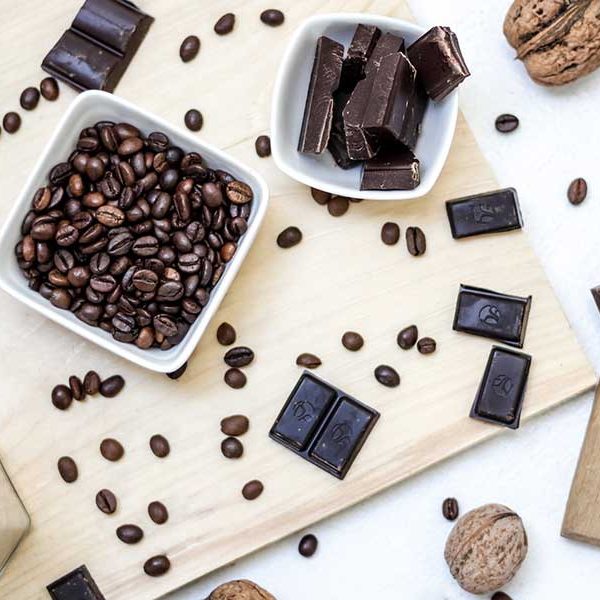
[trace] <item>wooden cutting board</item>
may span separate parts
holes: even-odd
[[[264,228],[216,318],[179,382],[141,370],[100,350],[1,294],[0,456],[32,516],[32,529],[0,580],[0,599],[46,598],[44,585],[84,562],[109,600],[143,600],[155,597],[374,494],[450,456],[500,432],[499,428],[470,420],[468,415],[492,342],[451,331],[457,289],[461,282],[534,297],[525,348],[534,358],[523,415],[524,421],[593,386],[594,374],[575,339],[523,231],[456,242],[451,237],[443,204],[446,199],[493,188],[497,185],[464,120],[460,120],[450,159],[438,184],[428,197],[411,203],[354,203],[346,216],[335,219],[311,200],[308,190],[278,172],[271,159],[258,159],[253,151],[255,136],[268,131],[270,96],[278,61],[292,32],[302,19],[316,12],[365,10],[408,18],[404,1],[328,0],[278,1],[286,13],[286,25],[275,30],[262,25],[257,16],[269,4],[258,0],[200,3],[195,0],[146,0],[142,5],[157,21],[118,89],[119,94],[180,125],[186,110],[195,106],[205,114],[205,127],[199,135],[258,168],[268,180],[273,198]],[[267,438],[268,430],[300,373],[294,358],[303,350],[319,354],[324,363],[317,373],[381,412],[382,417],[344,482],[338,481]],[[41,80],[40,61],[76,12],[80,0],[12,2],[0,0],[4,20],[0,46],[0,111],[17,108],[20,90]],[[75,94],[63,86],[59,101],[45,102],[25,118],[18,135],[0,135],[1,219],[5,215],[56,122]],[[122,372],[128,384],[116,399],[91,398],[60,413],[50,403],[50,389],[73,373],[82,375],[92,367],[104,376]],[[215,342],[215,328],[224,319],[236,325],[239,342],[255,348],[257,359],[248,369],[248,387],[237,392],[223,385],[223,349]],[[381,225],[388,220],[423,227],[428,239],[427,255],[417,259],[408,255],[404,244],[387,248],[379,239]],[[244,436],[245,454],[240,461],[228,461],[220,455],[220,418],[240,411],[251,417],[251,431]],[[430,356],[398,350],[395,333],[411,322],[438,341],[438,351]],[[171,572],[154,580],[141,572],[145,558],[164,551],[172,560]],[[113,489],[121,502],[118,512],[110,518],[96,510],[93,497],[103,486]],[[79,464],[81,478],[73,485],[62,483],[55,468],[58,456],[71,454]],[[373,368],[383,362],[397,367],[403,384],[392,391],[374,382]],[[124,459],[114,464],[101,459],[97,446],[107,435],[121,440],[127,450]],[[186,65],[178,59],[179,42],[191,32],[200,35],[203,46],[198,59]],[[277,232],[291,223],[303,229],[302,245],[284,252],[274,244]],[[146,530],[143,542],[127,547],[114,536],[116,526],[136,522]],[[170,439],[173,453],[165,460],[156,459],[147,448],[150,435],[160,432]],[[239,15],[236,30],[221,39],[212,32],[213,22],[228,9]],[[145,509],[151,500],[162,500],[170,510],[169,523],[158,527],[150,522]],[[347,328],[362,332],[367,343],[359,353],[350,353],[340,345],[340,337]],[[258,501],[246,502],[240,495],[242,484],[256,477],[263,481],[266,489]]]

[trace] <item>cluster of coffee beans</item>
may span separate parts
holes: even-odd
[[[59,163],[50,170],[48,184],[37,191],[22,225],[22,238],[15,248],[18,263],[30,286],[57,307],[72,312],[86,324],[102,328],[120,342],[133,343],[143,349],[155,347],[166,350],[179,343],[208,302],[211,291],[220,280],[227,264],[234,256],[239,239],[247,230],[253,196],[251,187],[224,171],[208,168],[199,154],[172,145],[165,133],[153,132],[146,136],[133,124],[104,121],[82,130],[75,149],[67,161]]]
[[[414,226],[406,228],[406,244],[408,252],[413,256],[420,256],[426,253],[426,238],[424,233],[420,227]],[[387,222],[382,226],[381,233],[381,239],[384,244],[391,246],[395,245],[399,242],[401,231],[399,226],[393,222]]]
[[[84,401],[87,395],[93,396],[99,393],[103,396],[108,398],[112,398],[119,394],[125,385],[125,381],[121,375],[114,375],[102,380],[96,372],[92,370],[87,372],[83,381],[76,375],[69,376],[68,385],[59,384],[54,387],[51,393],[52,404],[59,410],[65,410],[69,408],[73,400]]]
[[[320,205],[326,206],[328,211],[331,216],[338,217],[342,216],[347,213],[350,203],[358,203],[362,201],[361,199],[354,199],[341,196],[335,196],[327,192],[322,191],[315,188],[311,188],[311,194],[316,203]]]
[[[246,346],[236,346],[227,351],[224,356],[224,361],[229,367],[224,375],[224,379],[225,383],[234,389],[241,389],[247,384],[247,378],[241,368],[249,365],[254,359],[255,355],[253,350]],[[224,346],[230,346],[236,342],[237,335],[236,331],[232,325],[226,322],[222,322],[219,326],[216,333],[217,341]]]

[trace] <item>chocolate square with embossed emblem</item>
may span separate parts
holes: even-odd
[[[53,600],[105,600],[103,596],[85,565],[83,565],[68,573],[47,586],[47,590]]]
[[[461,284],[457,301],[453,326],[454,330],[494,339],[519,348],[523,346],[531,304],[532,297],[519,297]]]
[[[525,389],[532,359],[529,355],[500,347],[494,346],[491,351],[481,384],[470,414],[472,418],[478,419],[506,426],[515,429],[519,427]]]

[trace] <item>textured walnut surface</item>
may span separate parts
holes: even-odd
[[[236,580],[221,585],[212,592],[207,600],[277,600],[274,596],[253,582],[248,580]]]

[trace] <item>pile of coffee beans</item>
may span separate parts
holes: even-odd
[[[146,136],[133,124],[102,121],[81,131],[76,147],[67,161],[56,164],[50,171],[48,184],[37,191],[22,225],[22,238],[15,248],[18,263],[30,286],[58,308],[70,311],[86,324],[102,328],[120,342],[133,343],[142,349],[159,348],[166,350],[181,342],[209,300],[211,291],[220,280],[227,264],[234,257],[239,240],[247,230],[253,197],[252,189],[226,172],[209,168],[198,153],[185,151],[171,144],[165,133],[153,132]]]
[[[327,192],[322,191],[315,188],[311,188],[311,194],[316,203],[327,207],[328,212],[331,216],[338,217],[342,216],[347,213],[351,202],[357,203],[362,201],[359,199],[354,199],[341,196],[335,196]]]
[[[418,329],[416,325],[411,325],[402,329],[397,336],[397,343],[400,348],[404,350],[408,350],[412,348],[416,345],[418,350],[421,354],[432,354],[436,349],[437,345],[435,340],[430,337],[423,337],[419,339]]]
[[[255,356],[253,350],[246,346],[237,346],[227,351],[224,356],[224,362],[229,366],[224,375],[224,382],[233,389],[241,389],[247,384],[247,378],[245,374],[241,369],[253,362]],[[216,333],[217,341],[224,346],[230,346],[234,344],[237,338],[237,334],[235,329],[230,323],[224,322],[219,325]]]
[[[112,398],[119,394],[125,385],[125,381],[121,375],[114,375],[102,381],[99,375],[94,371],[88,371],[82,381],[78,376],[73,375],[68,378],[69,385],[60,384],[55,386],[51,393],[52,404],[59,410],[66,410],[71,406],[73,399],[83,402],[88,394],[92,396],[98,393],[108,398]]]

